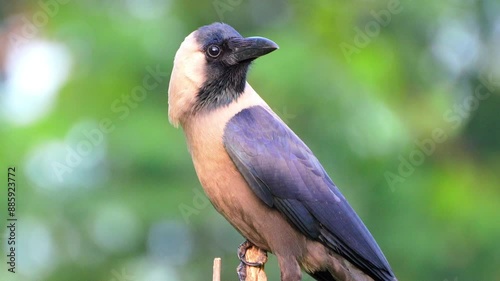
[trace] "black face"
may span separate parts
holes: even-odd
[[[200,89],[197,98],[196,110],[212,109],[227,105],[239,97],[244,90],[246,81],[246,77],[249,66],[253,60],[278,48],[274,42],[265,38],[257,37],[244,38],[235,30],[231,26],[221,23],[216,23],[199,28],[196,34],[196,39],[206,57],[207,67],[206,71],[207,79],[203,86]]]

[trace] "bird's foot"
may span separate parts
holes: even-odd
[[[246,253],[250,248],[254,247],[258,249],[257,247],[247,240],[246,239],[238,248],[238,257],[242,264],[246,265],[247,266],[258,267],[262,267],[267,261],[267,252],[263,251],[265,255],[261,255],[257,261],[248,261],[246,257]]]
[[[262,250],[251,243],[247,240],[241,244],[238,248],[238,258],[240,259],[240,263],[237,268],[238,276],[240,281],[245,281],[247,274],[247,267],[254,267],[260,269],[262,269],[267,261],[267,252]],[[247,257],[247,251],[251,249],[251,257]],[[248,273],[252,275],[252,273]]]
[[[246,267],[244,263],[242,262],[241,261],[237,268],[238,280],[241,281],[245,281],[247,276]]]

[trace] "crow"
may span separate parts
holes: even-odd
[[[386,258],[368,230],[308,147],[271,109],[246,81],[248,68],[255,59],[278,49],[278,45],[269,39],[258,37],[243,37],[229,25],[222,23],[214,23],[199,28],[185,38],[175,56],[168,92],[169,120],[176,127],[180,125],[183,129],[196,172],[206,194],[217,211],[225,217],[247,240],[239,249],[241,261],[246,262],[242,254],[251,244],[276,255],[280,268],[282,281],[301,281],[303,270],[317,280],[325,281],[362,280],[388,281],[396,279]]]

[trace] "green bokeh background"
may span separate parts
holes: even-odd
[[[395,1],[310,1],[218,0],[213,1],[113,0],[102,1],[46,0],[0,2],[0,135],[0,207],[2,246],[0,280],[81,280],[114,281],[211,280],[213,257],[223,257],[223,281],[236,280],[236,248],[243,239],[206,201],[192,165],[181,130],[173,129],[167,119],[167,91],[174,55],[183,38],[198,27],[219,20],[230,24],[245,36],[265,36],[280,45],[279,50],[254,62],[248,79],[254,88],[311,148],[378,241],[399,280],[444,280],[455,281],[500,280],[500,214],[499,210],[500,162],[500,52],[500,4],[497,0]],[[16,166],[17,263],[15,275],[7,271],[7,167]],[[133,96],[153,69],[159,69],[158,82],[135,101]],[[53,100],[38,92],[55,76],[62,77],[60,85],[52,90]],[[266,269],[269,280],[279,280],[279,269],[272,255]],[[31,86],[32,95],[21,94],[12,77],[21,79],[17,85]],[[108,132],[96,133],[102,121],[113,128]],[[26,53],[29,48],[50,49],[51,56],[43,52]],[[76,149],[84,149],[86,155],[74,156]],[[42,107],[47,112],[34,115]],[[29,121],[20,121],[33,114]]]

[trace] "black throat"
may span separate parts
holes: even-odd
[[[228,105],[239,98],[240,95],[244,92],[246,83],[246,78],[250,62],[246,62],[231,66],[222,65],[217,63],[208,67],[208,73],[216,73],[221,71],[222,75],[207,80],[199,90],[197,97],[195,108],[195,112],[208,111],[223,107]],[[206,75],[210,78],[212,78],[210,74]]]

